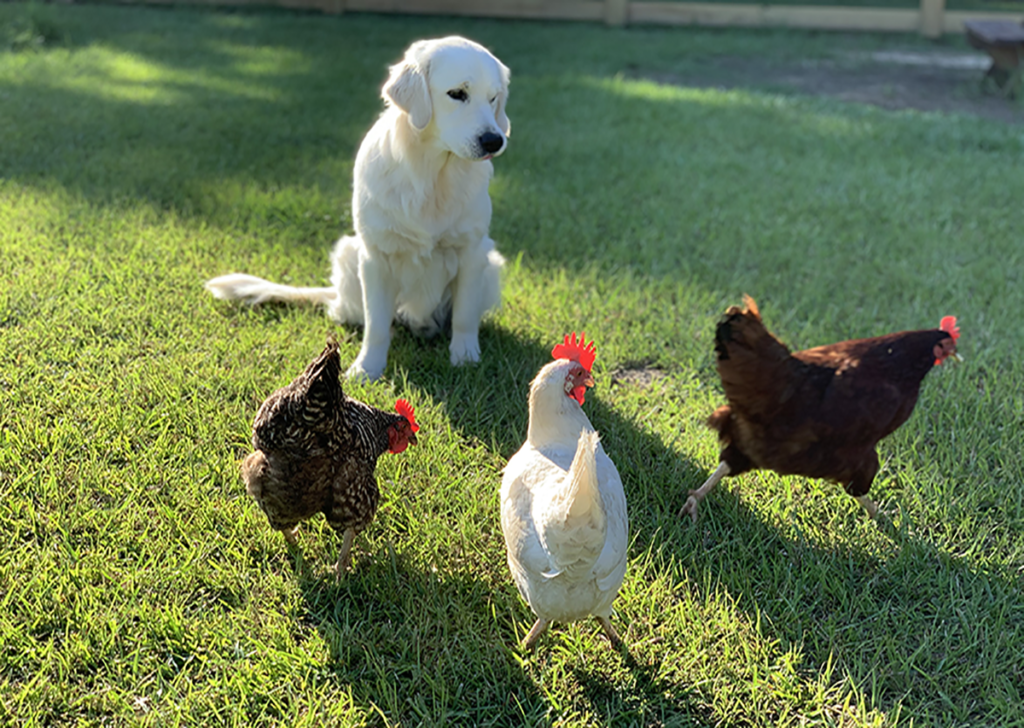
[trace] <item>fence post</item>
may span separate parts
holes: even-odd
[[[629,0],[605,0],[605,24],[611,26],[624,26],[628,19],[628,6]]]
[[[920,32],[922,36],[929,38],[938,38],[942,36],[944,26],[945,0],[920,0]]]

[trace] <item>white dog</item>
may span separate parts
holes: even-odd
[[[450,358],[452,365],[480,361],[478,335],[481,316],[500,301],[500,269],[504,262],[488,232],[492,209],[487,187],[494,171],[490,159],[504,152],[511,126],[505,111],[510,70],[481,45],[456,36],[413,43],[399,64],[393,66],[381,93],[388,107],[362,141],[355,161],[352,208],[356,235],[340,238],[332,253],[332,288],[303,288],[281,285],[244,274],[230,274],[207,281],[206,288],[219,298],[244,300],[251,304],[267,301],[309,301],[326,304],[329,315],[338,322],[365,325],[361,350],[346,375],[378,379],[385,369],[393,319],[397,318],[419,334],[431,337],[451,322]]]

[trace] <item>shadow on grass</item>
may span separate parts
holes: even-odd
[[[634,658],[632,654],[625,653],[622,658],[631,678],[626,684],[612,684],[607,680],[577,668],[572,671],[575,678],[580,684],[584,695],[596,714],[608,717],[609,724],[640,725],[707,726],[712,725],[728,728],[733,724],[724,722],[709,709],[693,691],[658,677],[663,659],[642,662]],[[609,715],[609,706],[615,706],[615,715]],[[671,660],[672,656],[668,655],[664,659]]]
[[[797,670],[812,679],[831,662],[857,686],[871,708],[891,713],[911,706],[915,715],[950,717],[957,720],[991,720],[1000,713],[956,704],[955,697],[980,693],[999,665],[1013,671],[1024,602],[1012,577],[981,571],[936,549],[914,532],[884,526],[887,542],[875,553],[857,541],[868,540],[861,511],[851,505],[847,517],[836,523],[837,544],[825,544],[802,533],[798,523],[770,522],[735,495],[754,474],[731,479],[708,500],[696,527],[676,516],[688,489],[702,483],[708,473],[605,402],[612,378],[604,369],[599,342],[596,386],[584,407],[622,475],[630,511],[634,555],[649,548],[674,554],[699,583],[720,584],[734,597],[739,607],[786,651],[794,647],[801,658]],[[390,695],[398,715],[450,715],[448,703],[422,713],[406,684],[436,683],[445,669],[461,675],[500,671],[515,701],[499,704],[493,683],[480,684],[494,710],[516,711],[530,721],[551,708],[528,670],[521,669],[510,650],[516,639],[510,621],[489,613],[526,615],[526,609],[506,583],[496,590],[466,573],[442,577],[414,568],[393,552],[371,559],[349,611],[331,613],[318,628],[337,642],[335,674],[365,685],[367,700]],[[483,445],[506,460],[522,445],[527,427],[529,382],[549,359],[552,342],[532,342],[489,322],[481,329],[482,363],[454,369],[448,362],[448,337],[440,336],[426,342],[397,327],[391,354],[393,367],[443,408],[454,429],[469,442]],[[624,720],[676,713],[698,723],[710,720],[690,685],[658,677],[663,656],[644,652],[623,660],[630,676],[611,681],[603,668],[571,667],[571,673],[595,715],[614,714]],[[377,646],[356,655],[341,637],[352,622],[372,623]],[[303,586],[311,614],[323,612],[323,583]],[[429,624],[439,642],[472,645],[467,652],[447,653],[426,634],[413,634]],[[557,627],[540,650],[553,650],[564,637]],[[1007,613],[994,621],[989,599],[1007,605]],[[838,486],[826,485],[827,497],[848,499]],[[458,673],[482,654],[491,654],[490,661]],[[386,682],[393,669],[403,677],[392,684]],[[426,597],[435,605],[424,611]]]
[[[419,569],[389,547],[388,552],[360,558],[352,572],[336,585],[331,576],[312,578],[312,569],[296,568],[305,606],[305,620],[319,632],[330,649],[330,681],[351,686],[356,702],[372,713],[375,707],[389,716],[438,726],[456,722],[471,725],[554,725],[565,706],[554,708],[532,674],[542,670],[561,637],[556,630],[526,663],[522,664],[510,622],[490,615],[518,613],[523,609],[514,590],[493,587],[468,574],[441,574]],[[569,671],[594,715],[607,717],[615,724],[709,725],[715,717],[690,687],[659,678],[660,661],[640,662],[627,653],[618,653],[628,676],[613,683],[598,671],[574,666]],[[606,644],[601,638],[598,659],[605,659]]]
[[[334,17],[149,8],[63,7],[58,22],[69,41],[70,58],[57,70],[31,62],[19,77],[0,80],[7,127],[20,133],[0,147],[0,166],[5,178],[32,184],[54,184],[101,205],[137,201],[202,219],[206,224],[236,227],[240,221],[325,251],[352,226],[348,212],[352,163],[359,141],[382,109],[378,93],[388,67],[414,38],[446,32],[464,32],[494,46],[515,71],[510,110],[516,125],[509,152],[496,162],[503,192],[495,197],[495,236],[506,255],[526,250],[537,261],[572,264],[578,250],[561,248],[557,225],[570,225],[592,242],[591,256],[630,260],[639,268],[693,266],[700,275],[715,275],[714,258],[700,266],[701,249],[721,244],[713,238],[719,200],[707,199],[685,179],[692,158],[704,147],[718,150],[720,175],[764,198],[791,199],[793,190],[778,185],[771,152],[762,165],[743,166],[758,150],[736,149],[736,135],[763,139],[758,145],[804,155],[855,132],[843,130],[843,120],[807,118],[782,107],[767,109],[737,99],[709,104],[697,93],[683,99],[648,90],[627,89],[615,76],[650,39],[671,48],[669,31],[622,34],[583,25],[578,30],[587,40],[578,57],[550,48],[548,55],[533,53],[533,44],[553,30],[541,24],[449,19],[376,18],[363,15]],[[682,245],[652,244],[600,196],[587,193],[594,184],[611,185],[633,204],[644,229],[671,230]],[[548,92],[552,103],[527,115],[517,116],[516,94],[533,95]],[[667,137],[637,141],[630,136],[638,118],[652,119]],[[678,208],[669,214],[664,203],[664,179],[680,179]],[[579,134],[579,108],[602,121],[602,130]],[[623,44],[623,57],[606,53],[609,37]],[[595,178],[594,158],[615,175]],[[716,129],[729,130],[732,136],[715,136]],[[788,256],[803,261],[805,249]]]
[[[770,523],[721,486],[707,502],[696,527],[686,520],[680,528],[666,534],[666,547],[688,561],[695,572],[709,575],[708,583],[724,585],[740,607],[777,637],[785,650],[796,646],[809,670],[818,671],[830,662],[864,694],[869,707],[893,714],[901,710],[945,724],[990,724],[1006,718],[1005,705],[983,698],[992,684],[1006,683],[1004,675],[1019,674],[1020,664],[1016,649],[1024,629],[1024,595],[1019,578],[1007,573],[987,572],[936,548],[902,522],[898,528],[890,521],[865,524],[859,507],[835,526],[850,532],[836,545],[823,545],[801,533],[799,525]],[[877,527],[886,539],[875,553],[857,543]],[[746,475],[729,483],[741,492]],[[836,485],[834,498],[847,498]],[[993,613],[993,602],[1004,606]]]
[[[876,311],[879,288],[891,309],[913,301],[922,287],[940,299],[946,290],[894,275],[867,275],[860,260],[917,259],[921,240],[896,240],[850,223],[859,237],[813,247],[820,219],[892,218],[895,173],[883,165],[833,181],[843,163],[874,144],[890,144],[855,124],[860,111],[811,114],[779,104],[757,105],[735,95],[710,104],[616,81],[613,67],[624,56],[530,59],[528,36],[550,32],[539,25],[430,21],[274,17],[175,11],[152,23],[153,9],[66,8],[73,59],[60,73],[32,64],[22,78],[0,82],[5,122],[20,135],[0,147],[3,178],[27,185],[59,186],[96,204],[139,200],[237,230],[248,225],[323,249],[324,257],[344,225],[306,214],[346,208],[353,152],[378,111],[383,72],[413,37],[454,29],[490,41],[516,74],[510,111],[516,128],[509,154],[497,163],[494,234],[503,253],[527,252],[534,267],[554,274],[585,257],[636,271],[641,286],[648,270],[665,279],[700,280],[705,288],[738,296],[742,287],[778,291],[779,309],[836,318],[837,304],[821,307],[822,289],[844,290],[841,312]],[[751,615],[765,615],[771,632],[802,651],[814,671],[834,655],[877,708],[913,705],[916,713],[956,713],[950,702],[962,702],[965,717],[985,716],[966,704],[989,682],[1020,674],[1020,659],[1005,653],[1020,646],[1024,604],[1014,579],[977,570],[913,537],[883,555],[853,546],[822,546],[769,522],[721,491],[707,503],[716,512],[693,529],[675,517],[687,488],[698,485],[707,474],[602,401],[607,375],[585,405],[624,479],[637,549],[651,540],[728,590]],[[476,704],[539,721],[548,706],[503,646],[515,641],[485,618],[489,611],[523,613],[511,594],[461,574],[438,577],[393,557],[373,559],[340,588],[302,583],[308,612],[331,646],[334,671],[365,700],[404,716],[457,715],[468,689],[484,693]],[[528,384],[557,340],[532,342],[489,324],[482,330],[483,363],[452,370],[445,336],[423,344],[399,329],[390,362],[445,408],[455,428],[507,459],[526,436]],[[926,123],[892,127],[907,148],[1016,150],[1017,141],[985,134],[951,136]],[[665,685],[640,669],[623,703],[686,707],[686,686]],[[616,692],[586,673],[579,677],[598,714]],[[806,156],[844,160],[810,168],[793,184],[787,165]],[[516,88],[545,102],[532,105],[537,119],[516,115]],[[631,214],[591,191],[596,184],[621,190]],[[637,117],[666,132],[661,138],[634,140]],[[624,46],[639,47],[656,34],[615,34]],[[713,170],[722,186],[702,185],[690,169]],[[579,134],[579,108],[602,122]],[[607,44],[610,31],[580,27],[579,33]],[[473,670],[500,676],[458,687]],[[267,192],[267,200],[245,200],[250,182]],[[666,178],[680,181],[676,197],[662,194]],[[975,294],[997,298],[1006,282]],[[1006,606],[998,615],[984,607],[995,601]],[[434,693],[443,705],[418,704]],[[715,197],[731,184],[729,201]],[[818,185],[832,195],[811,195]]]
[[[6,122],[20,133],[0,148],[0,164],[5,178],[45,187],[56,185],[93,203],[116,206],[141,201],[159,210],[202,218],[206,223],[268,228],[293,242],[327,247],[351,221],[339,212],[348,207],[352,161],[361,137],[379,111],[379,84],[402,41],[378,45],[331,41],[337,22],[317,16],[251,15],[177,9],[171,11],[148,8],[67,7],[54,20],[66,35],[69,55],[60,74],[34,64],[18,77],[0,80]],[[245,203],[236,196],[243,188],[249,190]]]
[[[306,610],[305,621],[317,629],[330,649],[330,680],[351,686],[354,698],[372,714],[375,707],[392,718],[442,726],[455,722],[471,725],[507,724],[512,718],[531,725],[548,725],[548,707],[539,690],[519,668],[508,645],[515,643],[514,636],[499,629],[502,622],[491,619],[491,612],[508,613],[515,605],[505,603],[509,595],[467,574],[421,570],[389,547],[385,552],[358,558],[353,570],[336,585],[331,576],[316,580],[301,572],[299,579]]]
[[[559,643],[569,638],[561,624],[548,634],[534,656],[524,657],[517,649],[516,623],[532,620],[501,563],[495,570],[498,583],[456,566],[439,570],[417,563],[388,544],[378,553],[357,555],[354,570],[336,586],[330,577],[312,577],[322,568],[306,563],[296,551],[289,556],[303,596],[307,621],[316,628],[330,647],[332,680],[351,686],[359,705],[376,706],[389,716],[433,724],[451,723],[552,725],[567,708],[553,705],[542,685],[553,661],[560,666]],[[505,459],[521,446],[527,429],[529,381],[550,358],[550,345],[524,341],[495,325],[482,329],[482,347],[488,354],[479,366],[452,368],[447,360],[447,340],[444,336],[424,343],[406,332],[397,334],[392,354],[399,370],[410,364],[409,382],[444,404],[453,426],[469,440],[488,445]],[[575,710],[587,705],[595,716],[614,716],[614,721],[648,722],[653,715],[677,725],[705,725],[714,718],[690,685],[658,677],[660,664],[648,655],[613,654],[590,622],[584,629],[593,631],[599,654],[571,658],[570,673],[579,685]],[[584,408],[603,435],[623,477],[630,505],[644,526],[662,510],[649,504],[659,494],[642,491],[632,472],[643,469],[698,471],[599,399],[611,377],[601,377]],[[605,671],[625,668],[625,677],[611,684]],[[398,523],[406,516],[391,513]]]

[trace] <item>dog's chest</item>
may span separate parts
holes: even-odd
[[[362,238],[382,252],[393,254],[428,255],[437,248],[460,248],[478,243],[487,233],[491,215],[491,205],[487,190],[493,168],[489,162],[464,163],[454,162],[429,171],[410,168],[392,168],[375,184],[367,185],[356,199],[356,227]]]
[[[476,169],[467,169],[463,164],[447,166],[438,173],[435,179],[413,190],[409,202],[409,224],[411,228],[420,230],[432,243],[443,246],[462,246],[486,234],[490,216],[490,206],[487,190],[489,175],[481,176]]]
[[[443,290],[456,276],[459,268],[458,254],[454,248],[440,247],[419,255],[403,254],[392,254],[387,257],[391,274],[398,285],[404,299],[411,290],[430,290],[433,296],[439,296]]]

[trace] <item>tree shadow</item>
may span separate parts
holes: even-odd
[[[32,65],[19,79],[0,82],[6,123],[24,133],[0,149],[0,167],[5,178],[50,188],[55,185],[90,203],[115,206],[143,203],[215,225],[260,227],[300,243],[327,244],[349,220],[338,211],[347,205],[355,150],[378,109],[379,86],[390,58],[388,49],[360,45],[331,19],[297,16],[282,25],[269,16],[177,9],[81,7],[64,7],[54,21],[64,30],[72,58],[63,74]],[[240,205],[237,194],[254,185],[260,190]],[[327,42],[335,30],[350,42]]]
[[[665,48],[665,68],[689,67],[694,58],[677,52],[679,29],[622,33],[588,25],[574,29],[582,39],[575,53],[561,47],[558,26],[463,19],[301,15],[75,6],[60,9],[75,60],[66,74],[32,63],[22,78],[0,80],[5,119],[20,135],[0,147],[3,178],[46,189],[58,187],[99,206],[148,205],[231,231],[233,240],[197,279],[239,269],[280,279],[299,256],[320,261],[322,279],[328,276],[327,254],[335,240],[349,230],[352,162],[360,140],[382,108],[378,93],[388,67],[414,37],[461,31],[491,46],[515,71],[510,112],[515,123],[509,151],[495,162],[493,237],[509,259],[521,252],[528,266],[552,275],[578,270],[581,259],[605,273],[637,272],[637,284],[660,290],[689,285],[718,300],[770,290],[786,311],[815,311],[814,327],[865,319],[851,312],[873,311],[879,294],[900,290],[900,303],[955,299],[957,291],[946,280],[925,286],[879,274],[869,260],[896,254],[929,266],[934,241],[836,239],[832,248],[805,244],[821,231],[807,221],[849,214],[844,190],[871,185],[854,170],[832,164],[779,184],[787,155],[814,155],[840,146],[849,156],[874,143],[856,128],[857,108],[815,111],[784,103],[759,104],[756,90],[710,101],[698,89],[672,95],[655,91],[619,77],[632,53],[651,45]],[[689,174],[711,168],[723,180],[735,180],[736,199],[722,200]],[[1015,154],[1016,137],[980,129],[971,142]],[[948,147],[944,135],[919,132],[907,124],[903,133],[918,151]],[[864,216],[886,219],[893,202],[882,195],[859,201]],[[736,207],[744,210],[744,228],[723,232],[723,216]],[[646,140],[631,133],[640,117],[666,133]],[[719,44],[711,31],[691,30],[684,35],[696,47]],[[630,213],[592,192],[595,186],[619,191]],[[997,289],[972,292],[980,306],[998,307]],[[847,290],[843,297],[821,306],[821,286]],[[529,114],[516,115],[516,97],[533,98]],[[603,121],[580,132],[580,113]],[[610,37],[623,46],[620,54],[606,52]],[[680,179],[678,189],[665,190],[665,179]],[[254,270],[244,256],[263,257]],[[796,218],[779,221],[777,208]],[[792,200],[807,200],[801,211]]]

